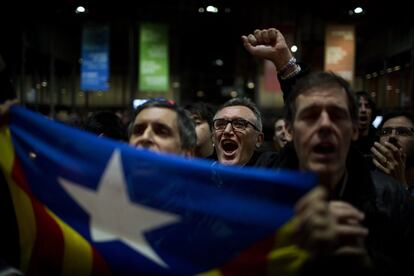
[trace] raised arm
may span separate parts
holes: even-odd
[[[253,56],[257,58],[269,60],[275,65],[283,93],[284,101],[286,102],[294,84],[295,84],[298,79],[307,74],[309,70],[307,66],[297,63],[290,50],[282,33],[278,30],[274,28],[269,28],[271,29],[256,30],[251,34],[241,36],[245,49]]]

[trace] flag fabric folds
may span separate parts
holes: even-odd
[[[294,203],[315,185],[316,178],[313,174],[294,172],[223,166],[203,160],[191,159],[139,150],[122,143],[98,137],[53,121],[16,105],[11,109],[8,124],[0,127],[0,162],[3,179],[1,190],[1,219],[5,223],[2,231],[11,237],[2,238],[1,257],[12,263],[26,274],[75,275],[94,275],[117,274],[121,275],[152,274],[184,275],[203,274],[231,274],[232,269],[241,270],[245,266],[259,274],[267,270],[267,260],[278,238],[276,232],[292,217]]]

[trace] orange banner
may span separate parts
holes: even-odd
[[[332,71],[337,74],[341,76],[352,84],[354,79],[355,46],[355,27],[351,25],[329,25],[326,27],[325,40],[325,58],[324,71]]]

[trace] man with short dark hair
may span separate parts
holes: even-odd
[[[321,184],[328,189],[331,202],[336,203],[346,202],[363,212],[365,219],[363,224],[370,232],[364,244],[360,238],[350,233],[349,240],[353,240],[356,247],[362,249],[366,249],[373,262],[376,272],[388,274],[397,271],[403,271],[408,268],[414,257],[414,241],[413,237],[414,205],[412,200],[400,185],[391,178],[378,172],[370,172],[364,158],[361,153],[351,147],[351,141],[356,140],[358,136],[358,110],[355,99],[348,83],[340,77],[332,73],[321,72],[311,74],[298,80],[289,98],[287,120],[291,121],[294,148],[286,146],[274,167],[307,170],[317,173]]]
[[[102,136],[117,140],[124,141],[126,140],[126,130],[125,130],[121,120],[115,113],[108,111],[98,111],[93,113],[87,118],[83,124],[82,128],[87,131],[97,134],[98,136]]]
[[[289,128],[288,124],[284,118],[280,117],[275,120],[274,127],[274,136],[273,134],[274,147],[277,151],[281,150],[286,144],[292,140],[292,137]]]
[[[189,104],[184,107],[187,111],[189,111],[194,122],[196,127],[197,141],[197,145],[195,151],[195,156],[198,157],[205,158],[214,159],[214,148],[212,140],[212,123],[214,112],[212,106],[206,103],[199,102]]]
[[[370,156],[368,157],[371,158],[371,148],[374,144],[377,130],[375,128],[372,124],[376,116],[376,105],[370,94],[365,91],[359,91],[355,93],[357,101],[358,107],[358,122],[359,134],[358,138],[355,143],[357,148],[366,156]]]
[[[310,170],[316,172],[320,177],[320,181],[329,191],[330,204],[347,203],[363,212],[364,216],[363,224],[370,232],[365,241],[350,232],[347,239],[356,250],[366,249],[373,263],[376,274],[385,275],[392,275],[406,273],[405,271],[412,271],[411,264],[414,259],[414,208],[412,199],[399,183],[382,173],[370,171],[365,159],[359,151],[352,148],[351,141],[356,140],[358,136],[358,107],[347,82],[331,73],[320,73],[308,75],[292,56],[283,36],[277,29],[256,30],[253,34],[242,37],[246,49],[254,56],[272,61],[276,65],[284,97],[289,109],[289,119],[291,126],[294,144],[285,146],[273,164],[274,168]],[[348,220],[340,220],[350,229],[359,224]],[[337,268],[330,261],[323,264],[331,267],[334,273]],[[347,272],[348,266],[338,268]]]
[[[153,151],[181,155],[189,157],[194,156],[194,150],[196,146],[196,135],[194,123],[185,110],[174,103],[166,100],[150,100],[137,108],[135,117],[129,132],[129,144],[138,148],[145,148]]]

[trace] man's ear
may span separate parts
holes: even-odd
[[[210,138],[211,137],[212,144],[215,149],[216,144],[214,132],[212,130],[211,134]]]
[[[262,145],[264,141],[264,136],[263,132],[260,132],[257,137],[255,146],[256,146],[257,149],[260,148],[261,144]]]

